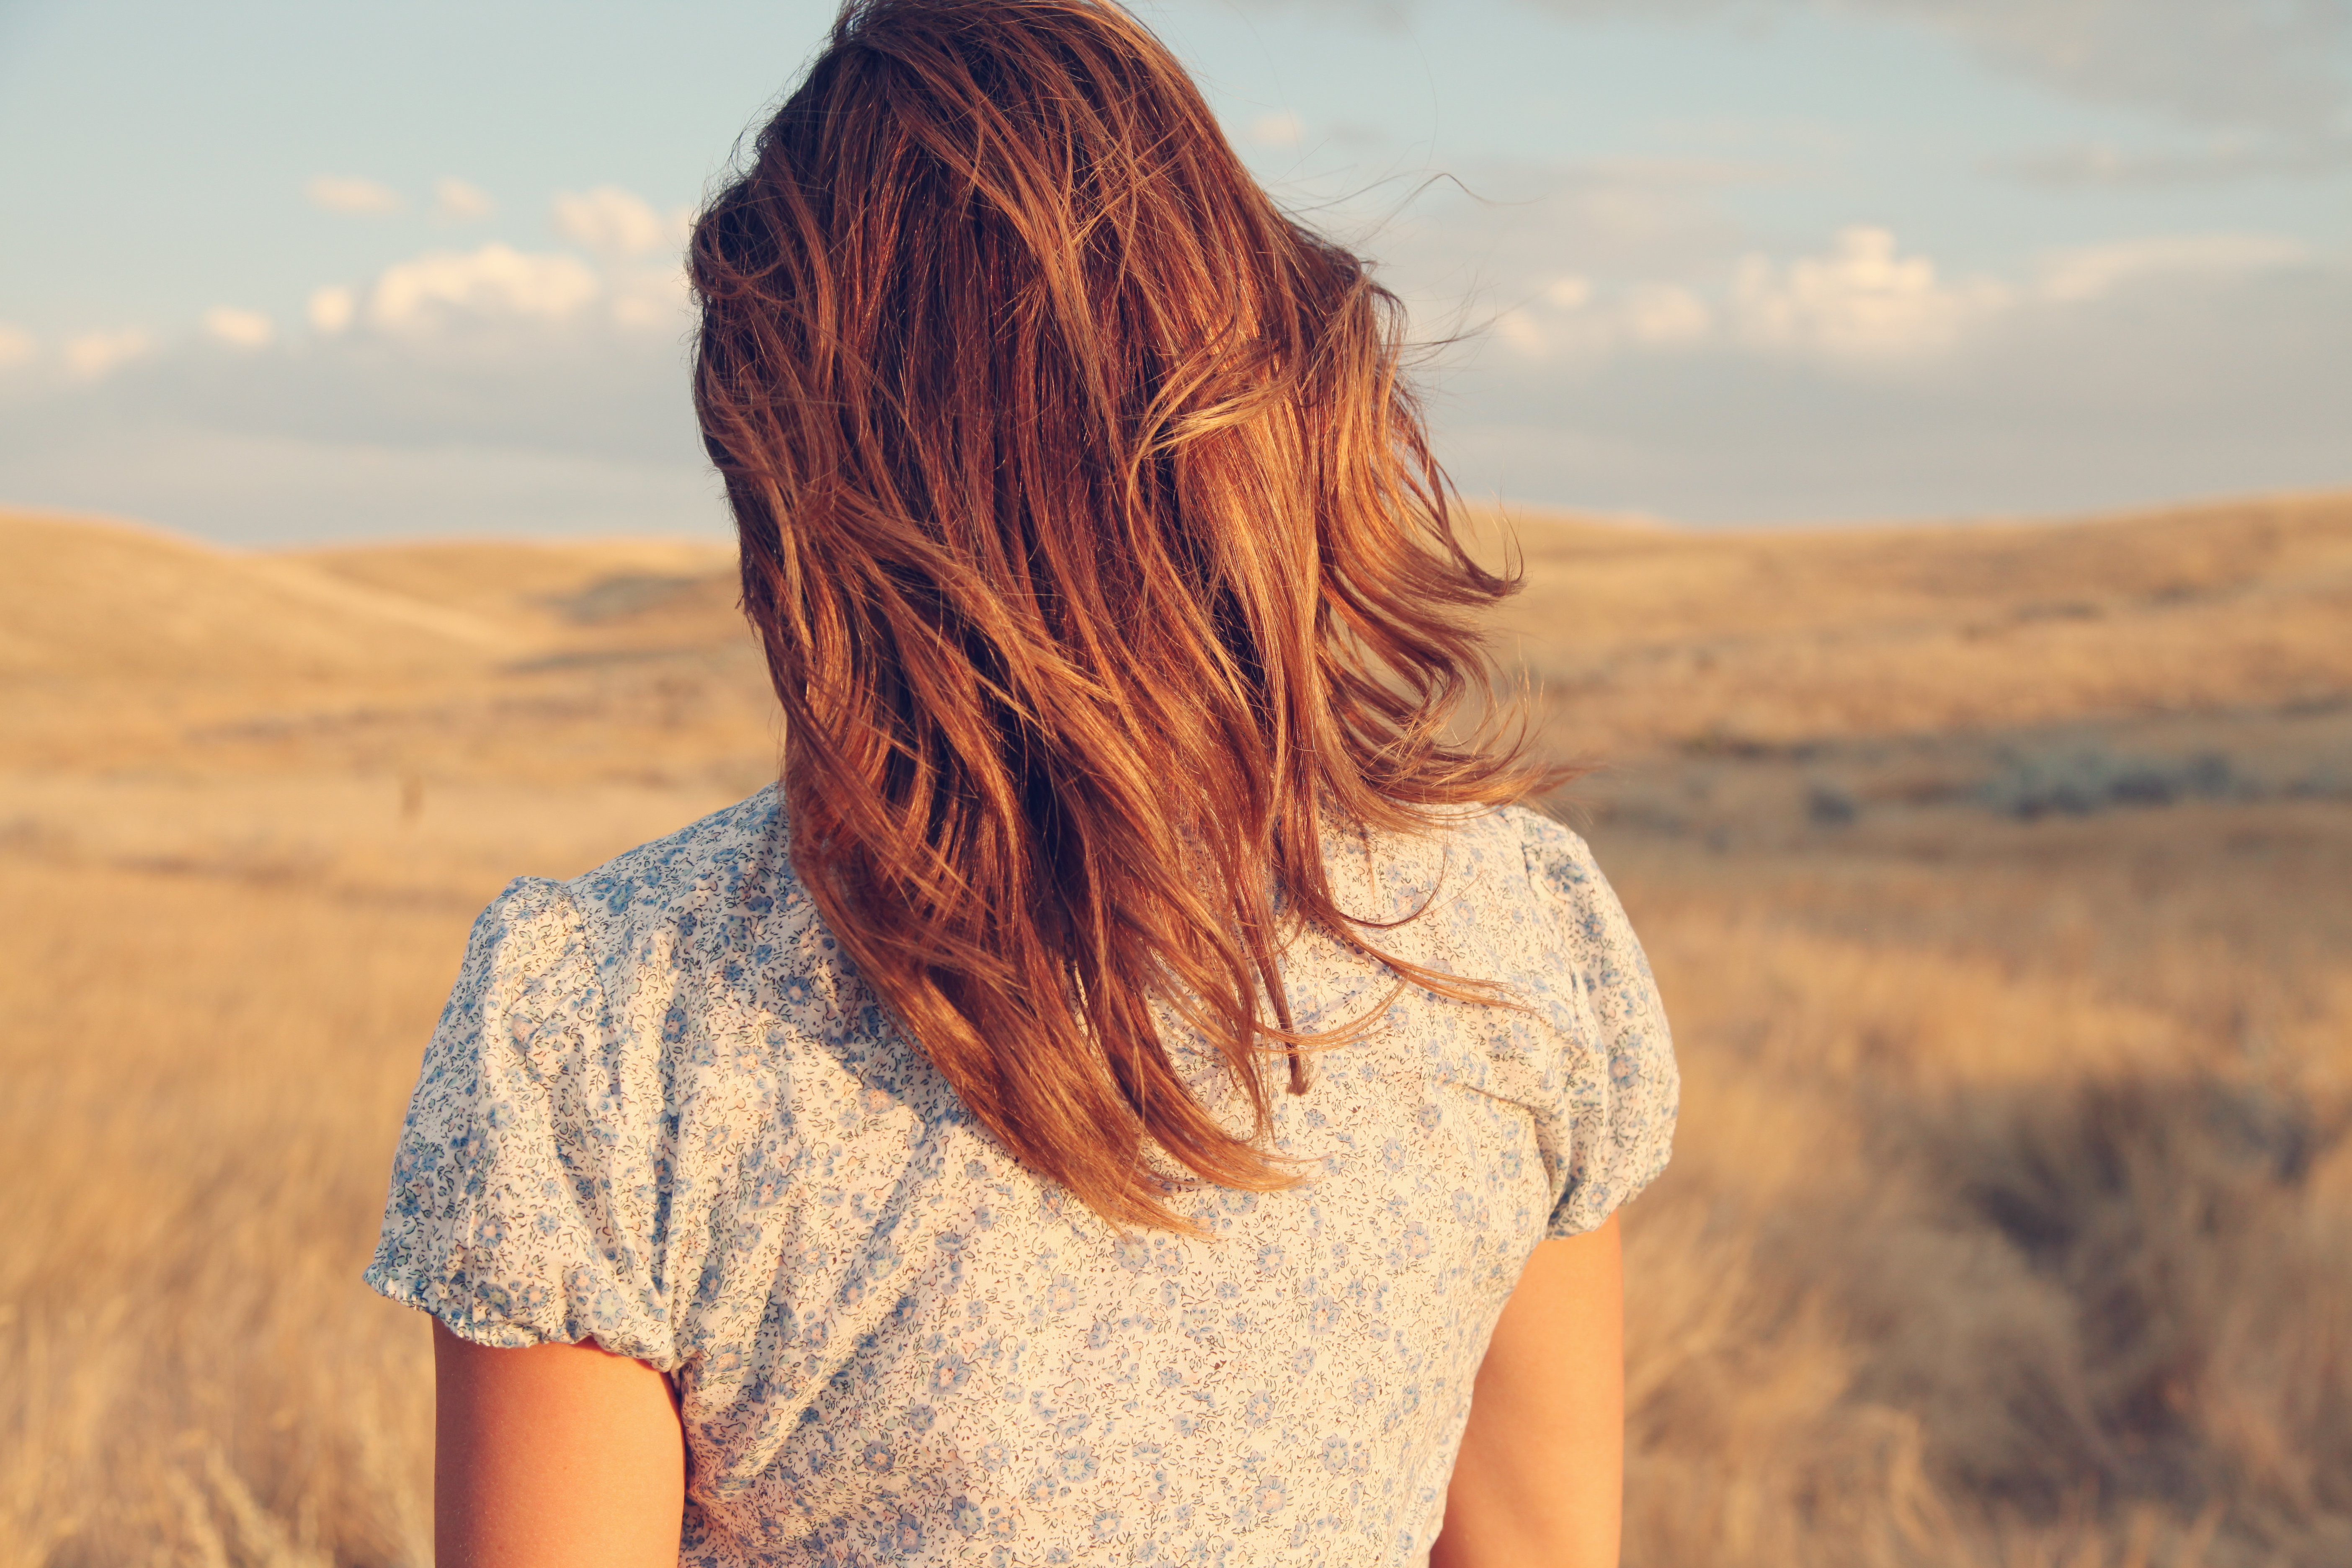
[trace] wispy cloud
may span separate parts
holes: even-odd
[[[688,216],[683,208],[662,214],[639,196],[618,186],[599,185],[584,193],[561,192],[553,201],[553,219],[559,234],[593,254],[616,258],[632,258],[682,247]]]
[[[1498,341],[1525,360],[1558,359],[1591,367],[1629,353],[1707,347],[1738,353],[1805,358],[1833,368],[1868,370],[1922,365],[1956,353],[2021,311],[2064,310],[2158,281],[2231,280],[2313,260],[2309,247],[2286,237],[2255,234],[2161,235],[2054,252],[2026,277],[1947,279],[1929,256],[1904,252],[1892,232],[1870,225],[1842,229],[1825,252],[1782,260],[1751,252],[1710,283],[1639,278],[1603,283],[1578,273],[1555,278],[1496,321]]]
[[[1895,236],[1881,227],[1855,226],[1841,231],[1830,253],[1781,265],[1756,253],[1740,261],[1732,292],[1740,335],[1751,346],[1809,352],[1848,360],[1885,360],[1937,353],[1952,347],[1969,328],[2010,304],[2011,290],[1990,279],[1946,282],[1930,258],[1901,255]]]
[[[2139,256],[2169,255],[2168,266],[2101,267],[2097,290],[2074,299],[2060,264],[2000,279],[2009,303],[1974,319],[1948,348],[1886,361],[1756,349],[1740,342],[1728,310],[1716,336],[1676,352],[1620,351],[1589,365],[1498,351],[1483,356],[1437,403],[1440,448],[1465,490],[1709,521],[1759,522],[2071,510],[2289,488],[2342,486],[2348,479],[2341,412],[2352,403],[2352,258],[2321,253],[2263,268],[2188,264],[2190,247],[2148,243]],[[1596,286],[1592,308],[1605,313],[1615,290]]]
[[[327,339],[358,330],[373,337],[437,342],[479,353],[493,352],[518,331],[595,335],[599,331],[682,328],[688,318],[684,271],[667,252],[680,237],[684,214],[664,215],[616,187],[602,187],[562,208],[570,236],[592,252],[593,261],[567,251],[527,251],[496,241],[470,250],[436,249],[389,265],[366,285],[330,284],[312,290],[305,312],[314,332]]]
[[[1947,281],[1928,257],[1903,254],[1894,236],[1883,228],[1856,225],[1839,233],[1828,252],[1783,261],[1751,252],[1710,286],[1654,279],[1603,285],[1580,274],[1557,278],[1497,323],[1502,341],[1530,358],[1562,356],[1592,363],[1623,352],[1685,350],[1704,345],[1776,354],[1793,354],[1852,365],[1886,364],[1934,355],[1952,348],[1970,328],[2010,304],[2014,292],[1993,279]]]
[[[61,351],[68,372],[78,379],[95,382],[125,363],[152,353],[156,345],[150,334],[138,327],[127,327],[83,333],[67,339]]]
[[[1618,296],[1633,281],[1700,288],[1750,242],[1718,200],[1727,190],[1773,176],[1770,172],[1717,161],[1676,158],[1588,160],[1559,166],[1495,163],[1458,170],[1460,179],[1428,183],[1402,194],[1389,210],[1365,212],[1363,201],[1318,217],[1335,233],[1378,260],[1383,279],[1408,300],[1423,335],[1441,339],[1475,327],[1502,302],[1526,300],[1545,321],[1538,337],[1563,353],[1570,340],[1590,344],[1591,332],[1566,325],[1562,300],[1538,298],[1573,273],[1597,313],[1583,318],[1586,326],[1625,302]],[[1688,331],[1665,325],[1692,315],[1660,295],[1640,310],[1655,341],[1689,338]],[[1598,335],[1613,341],[1622,321]]]
[[[2352,98],[2352,7],[2338,0],[1528,0],[1535,7],[1566,16],[1628,16],[1720,19],[1801,10],[1915,24],[1940,33],[1989,63],[2079,98],[2151,111],[2198,124],[2252,127],[2294,137],[2323,134],[2336,127]]]
[[[610,319],[624,328],[642,330],[685,326],[691,300],[684,269],[673,268],[663,270],[635,273],[612,280]]]
[[[496,241],[471,252],[434,251],[386,268],[368,293],[365,319],[376,329],[397,333],[429,332],[447,329],[462,319],[520,319],[551,321],[574,315],[602,290],[595,272],[574,257],[558,253],[531,255]]]
[[[304,194],[313,205],[324,210],[352,216],[390,216],[404,211],[408,203],[399,193],[374,180],[356,176],[323,174],[312,177],[304,186]]]
[[[2150,278],[2191,276],[2234,278],[2305,262],[2312,257],[2308,246],[2287,237],[2260,234],[2220,233],[2159,236],[2062,250],[2048,258],[2038,290],[2044,299],[2067,302],[2095,300]]]
[[[1993,168],[2032,184],[2064,188],[2130,186],[2154,187],[2211,184],[2263,176],[2317,175],[2352,167],[2352,134],[2284,142],[2232,136],[2204,146],[2142,150],[2099,142],[2056,148],[1996,161]]]
[[[1294,149],[1301,144],[1305,136],[1305,125],[1301,117],[1295,112],[1282,111],[1259,115],[1250,122],[1249,138],[1255,143],[1271,148]]]
[[[203,313],[200,324],[205,335],[237,349],[253,350],[266,347],[275,337],[275,326],[268,316],[248,310],[226,306],[216,306]]]
[[[2346,70],[2352,58],[2352,8],[2339,0],[1820,0],[1832,8],[1913,20],[1942,31],[1987,60],[2086,100],[2154,111],[2196,124],[2257,128],[2297,139],[2328,133],[2338,125],[2352,94]]]
[[[1716,326],[1716,310],[1696,292],[1675,283],[1642,282],[1626,288],[1616,315],[1624,337],[1633,342],[1649,348],[1675,348],[1702,342],[1711,335]]]
[[[495,200],[482,188],[460,178],[446,175],[436,182],[433,215],[437,221],[453,224],[478,221],[494,214],[497,206]]]
[[[341,285],[330,285],[316,289],[309,296],[306,306],[307,318],[313,328],[323,335],[340,334],[352,325],[357,315],[358,301],[355,290]]]
[[[1989,65],[2084,101],[2137,110],[2189,126],[2248,133],[2244,148],[2211,156],[2153,157],[2145,167],[2149,176],[2216,178],[2342,165],[2344,143],[2352,136],[2352,4],[2345,0],[1523,0],[1529,8],[1565,18],[1728,23],[1793,14],[1853,17],[1921,28],[1939,36]],[[2100,166],[2062,152],[2027,162],[2027,170],[2045,178],[2062,170],[2096,177]],[[1379,22],[1394,16],[1395,0],[1313,0]],[[1269,7],[1305,0],[1257,0]]]

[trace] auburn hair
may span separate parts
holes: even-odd
[[[1347,1037],[1293,1029],[1278,959],[1299,921],[1381,959],[1335,901],[1320,847],[1325,827],[1422,829],[1460,808],[1521,798],[1548,778],[1498,735],[1475,615],[1517,585],[1473,561],[1401,363],[1402,310],[1358,257],[1286,216],[1249,176],[1184,70],[1142,24],[1107,0],[858,0],[693,230],[688,267],[701,311],[693,384],[698,417],[740,530],[742,595],[785,714],[782,782],[796,869],[860,974],[996,1138],[1111,1221],[1191,1229],[1167,1205],[1175,1165],[1223,1186],[1271,1190],[1297,1175],[1266,1150],[1266,1058],[1287,1054],[1293,1091],[1306,1086],[1301,1053]],[[1212,1110],[1171,1059],[1162,1021],[1213,1047],[1251,1110],[1248,1127]],[[1471,1000],[1496,1001],[1488,987],[1391,962],[1404,979]]]

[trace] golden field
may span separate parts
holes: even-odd
[[[1685,1063],[1685,1118],[1675,1168],[1628,1214],[1631,1426],[1627,1563],[1634,1568],[1915,1564],[2130,1568],[2352,1563],[2352,496],[2316,496],[2063,523],[1706,534],[1531,515],[1511,519],[1529,577],[1497,640],[1533,679],[1545,744],[1599,765],[1562,803],[1601,851],[1652,951]],[[1,514],[0,1014],[0,1563],[385,1564],[429,1561],[429,1353],[425,1323],[359,1287],[402,1104],[473,912],[513,874],[570,874],[751,791],[772,773],[775,721],[719,549],[689,543],[446,544],[247,555],[90,521]]]

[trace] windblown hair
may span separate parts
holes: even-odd
[[[696,407],[740,531],[743,598],[786,715],[782,782],[797,870],[863,977],[994,1135],[1108,1219],[1181,1229],[1152,1152],[1213,1184],[1266,1191],[1296,1176],[1265,1149],[1267,1058],[1288,1055],[1293,1090],[1306,1087],[1301,1053],[1345,1037],[1293,1029],[1277,959],[1292,921],[1310,921],[1379,958],[1334,900],[1320,847],[1324,827],[1424,829],[1453,808],[1518,799],[1546,781],[1484,718],[1467,742],[1447,739],[1465,701],[1483,702],[1491,671],[1471,618],[1517,585],[1473,562],[1400,363],[1401,310],[1357,257],[1285,216],[1247,174],[1182,68],[1142,25],[1107,0],[859,0],[693,232],[689,269],[700,302]],[[1219,1050],[1255,1116],[1236,1131],[1192,1091],[1168,1052],[1154,1009]],[[1396,964],[1405,980],[1490,1002],[1481,985]]]

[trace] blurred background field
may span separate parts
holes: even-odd
[[[2352,495],[2317,495],[2056,523],[1699,534],[1530,513],[1512,517],[1529,582],[1496,632],[1507,660],[1536,677],[1546,745],[1600,764],[1559,804],[1594,841],[1653,952],[1686,1067],[1685,1122],[1675,1169],[1629,1215],[1633,1418],[1627,1562],[1635,1568],[1848,1563],[2104,1568],[2352,1563]],[[401,1106],[474,911],[513,874],[568,875],[752,791],[772,776],[775,720],[720,546],[660,542],[414,544],[246,554],[91,520],[0,513],[0,885],[13,939],[1,946],[0,1563],[390,1564],[429,1561],[429,1371],[425,1324],[360,1288]]]

